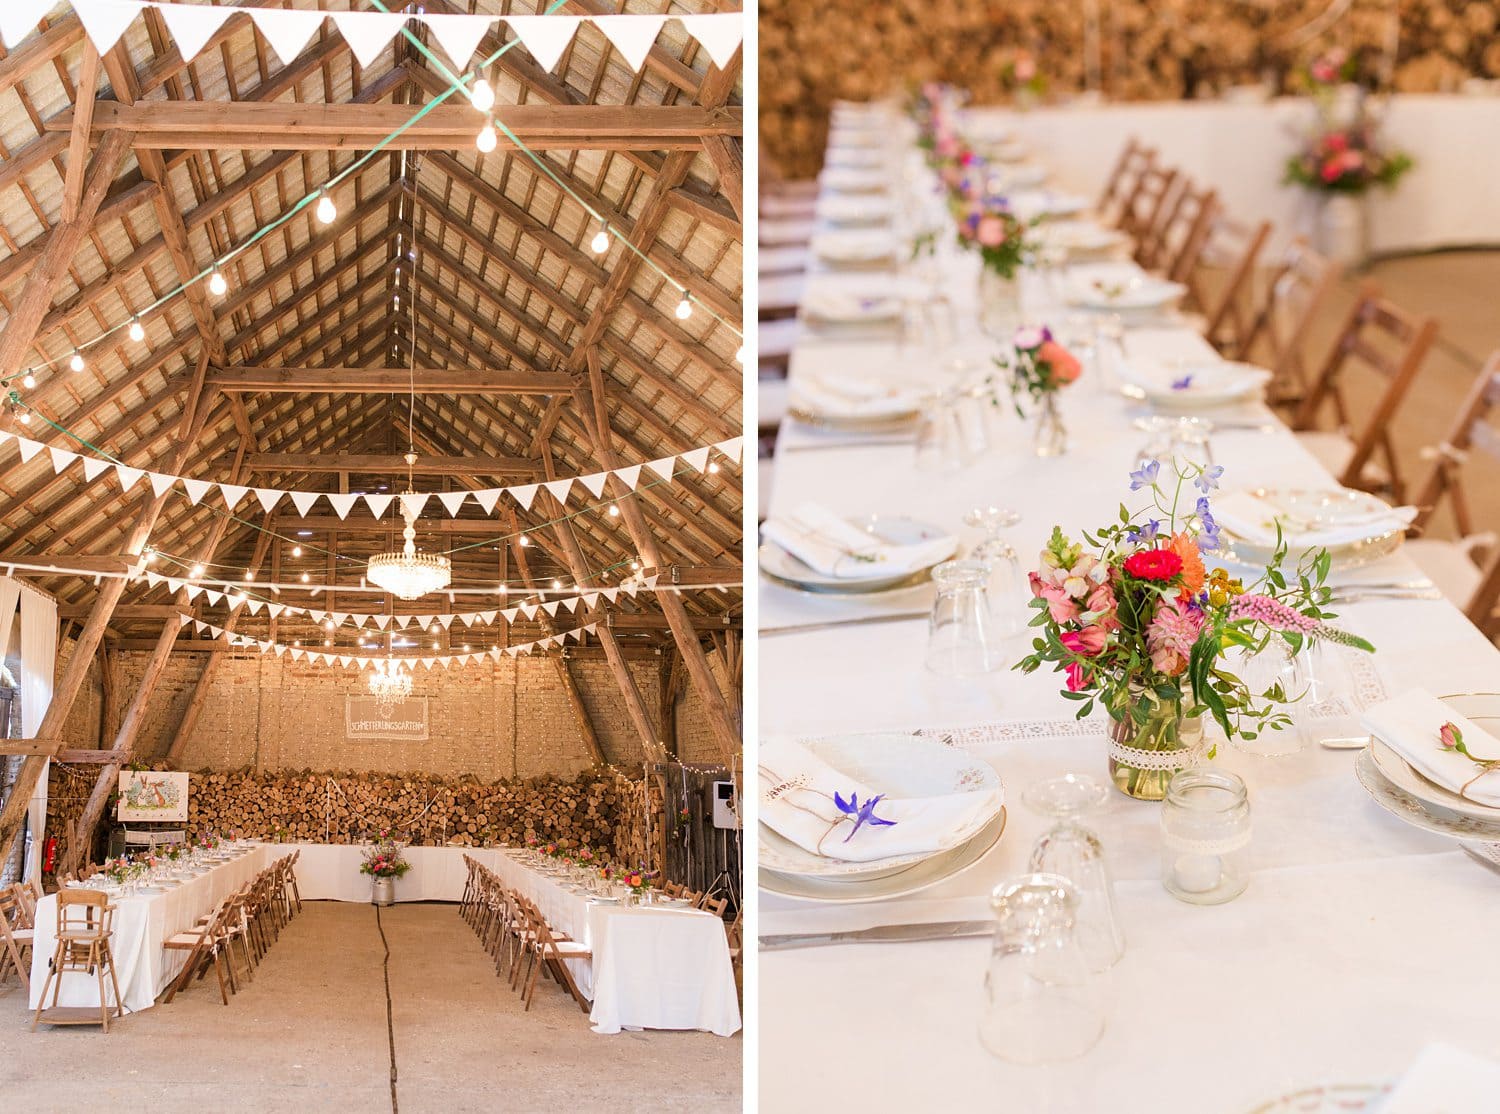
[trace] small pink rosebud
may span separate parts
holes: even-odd
[[[1458,728],[1451,721],[1442,726],[1439,733],[1441,745],[1446,749],[1455,749],[1461,746],[1463,742],[1462,735]]]

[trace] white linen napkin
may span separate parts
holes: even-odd
[[[810,249],[818,259],[834,263],[871,263],[893,258],[896,250],[895,240],[889,232],[878,230],[865,230],[844,229],[816,234],[810,241]]]
[[[907,545],[885,542],[858,528],[816,502],[803,502],[788,515],[769,517],[762,526],[762,535],[823,575],[841,579],[858,580],[912,573],[946,559],[956,550],[957,540],[951,534]]]
[[[1477,804],[1500,808],[1500,769],[1474,779],[1480,772],[1480,766],[1463,755],[1442,747],[1438,734],[1445,723],[1452,722],[1461,731],[1466,749],[1477,758],[1500,760],[1500,740],[1450,708],[1424,690],[1416,689],[1367,708],[1361,720],[1362,727],[1393,749],[1430,780],[1457,794],[1472,781],[1461,795]]]
[[[896,321],[901,317],[903,303],[900,298],[890,294],[862,294],[832,290],[819,290],[807,293],[802,302],[802,315],[811,320],[840,324],[861,324]]]
[[[1283,510],[1270,501],[1249,491],[1239,490],[1220,493],[1213,499],[1212,510],[1216,520],[1234,535],[1258,546],[1274,546],[1276,537],[1276,520],[1281,517],[1283,533],[1288,542],[1301,547],[1315,547],[1345,545],[1407,526],[1416,516],[1416,508],[1407,506],[1378,510],[1366,515],[1345,517],[1336,523],[1310,527],[1297,521],[1298,513]]]
[[[922,395],[916,389],[879,381],[861,380],[845,375],[799,371],[790,386],[789,397],[793,407],[817,416],[848,419],[896,417],[913,414],[922,407]]]
[[[835,792],[847,802],[855,796],[862,805],[876,795],[868,786],[834,769],[794,739],[763,739],[759,755],[760,820],[783,837],[812,853],[848,862],[866,862],[903,855],[933,853],[956,846],[980,828],[1003,803],[998,789],[955,793],[946,796],[911,798],[884,797],[874,809],[874,816],[895,822],[891,827],[865,823],[854,833],[854,817],[846,819],[833,800]]]
[[[1248,394],[1266,384],[1272,376],[1268,370],[1230,361],[1203,361],[1188,363],[1170,363],[1149,359],[1131,359],[1123,370],[1124,380],[1141,388],[1148,396],[1187,403],[1200,399],[1218,400],[1235,394]]]
[[[1381,1114],[1437,1114],[1477,1111],[1492,1109],[1500,1092],[1500,1063],[1441,1042],[1425,1047],[1379,1108]]]

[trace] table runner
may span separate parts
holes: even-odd
[[[1196,908],[1172,900],[1159,881],[1158,807],[1116,796],[1089,822],[1102,836],[1115,873],[1128,952],[1113,972],[1114,1002],[1104,1039],[1084,1060],[1056,1067],[1018,1069],[988,1057],[977,1038],[987,939],[769,952],[760,959],[761,1045],[763,1108],[892,1110],[977,1108],[1201,1114],[1244,1110],[1280,1090],[1328,1079],[1367,1080],[1389,1078],[1433,1038],[1492,1055],[1499,1049],[1490,1020],[1500,996],[1500,965],[1480,961],[1451,942],[1489,938],[1500,914],[1500,885],[1451,842],[1406,826],[1370,802],[1352,775],[1353,754],[1312,748],[1292,758],[1258,759],[1221,747],[1222,762],[1246,777],[1254,813],[1253,872],[1248,892],[1226,907]],[[995,849],[969,872],[911,898],[868,905],[816,906],[760,892],[760,933],[776,934],[987,917],[990,888],[1022,872],[1043,822],[1018,801],[1028,783],[1070,770],[1105,776],[1103,724],[1076,723],[1057,675],[1004,672],[980,681],[949,682],[924,672],[925,622],[918,620],[767,637],[760,658],[760,731],[768,735],[958,728],[958,741],[999,768],[1010,796],[1008,829]],[[907,514],[952,529],[975,504],[1012,505],[1024,518],[1007,535],[1029,568],[1055,522],[1072,531],[1113,519],[1119,502],[1132,503],[1125,479],[1145,436],[1129,426],[1142,409],[1101,386],[1096,372],[1060,396],[1072,447],[1062,459],[1034,458],[1027,425],[1012,420],[1002,449],[954,476],[915,472],[911,444],[863,445],[789,424],[778,443],[770,497],[773,514],[812,498],[844,514]],[[1346,684],[1345,700],[1421,685],[1435,692],[1493,691],[1500,654],[1446,601],[1394,600],[1343,605],[1340,623],[1372,640],[1380,652]],[[1227,486],[1332,486],[1332,479],[1289,432],[1215,432],[1212,446]],[[760,580],[761,627],[927,610],[932,589],[918,588],[873,603],[803,595]],[[931,355],[886,343],[823,338],[799,340],[790,372],[832,364],[931,376]],[[1058,326],[1065,315],[1033,276],[1024,277],[1027,316]],[[813,272],[807,289],[869,289],[880,277]],[[1382,581],[1420,575],[1399,553],[1357,574]],[[966,262],[950,277],[949,297],[973,307],[974,264]],[[1124,133],[1093,149],[1101,167],[1114,158]],[[976,358],[988,355],[971,326],[963,345]],[[1204,344],[1187,330],[1151,343]]]

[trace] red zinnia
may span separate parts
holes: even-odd
[[[1140,580],[1169,581],[1182,570],[1182,559],[1178,554],[1167,548],[1159,548],[1135,553],[1124,562],[1125,572]]]

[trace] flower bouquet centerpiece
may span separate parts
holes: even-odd
[[[1046,95],[1047,81],[1030,51],[1018,50],[1004,65],[1002,75],[1006,85],[1011,91],[1018,107],[1024,110],[1034,106]]]
[[[1080,361],[1058,343],[1049,329],[1042,327],[1021,327],[1012,338],[1013,355],[995,357],[995,364],[1008,374],[1010,389],[1017,414],[1024,419],[1027,415],[1021,401],[1023,395],[1030,399],[1036,418],[1034,449],[1038,456],[1058,456],[1066,452],[1067,436],[1057,404],[1057,394],[1080,377],[1083,368]]]
[[[960,247],[977,252],[980,260],[978,296],[981,327],[992,337],[1005,337],[1020,324],[1020,301],[1018,273],[1029,252],[1028,225],[1016,216],[1005,197],[987,189],[985,169],[981,161],[950,190],[950,210],[954,216]]]
[[[617,873],[616,880],[629,890],[632,901],[638,903],[644,901],[652,888],[653,882],[653,874],[642,869],[624,870]]]
[[[370,876],[372,881],[372,903],[378,905],[391,905],[394,900],[394,880],[404,876],[411,868],[411,864],[403,857],[404,845],[398,842],[389,831],[382,831],[371,844],[363,850],[360,873]]]
[[[1305,554],[1294,573],[1281,569],[1287,548],[1280,542],[1265,573],[1247,587],[1220,568],[1208,573],[1205,562],[1222,544],[1209,500],[1224,469],[1193,464],[1169,464],[1176,476],[1163,480],[1161,462],[1152,460],[1131,474],[1131,489],[1150,500],[1136,513],[1121,505],[1117,522],[1083,534],[1079,544],[1056,527],[1030,579],[1038,638],[1017,668],[1030,674],[1046,663],[1066,675],[1064,697],[1079,703],[1079,719],[1101,706],[1110,717],[1109,766],[1114,786],[1132,797],[1160,801],[1173,774],[1212,754],[1203,741],[1202,717],[1209,714],[1228,738],[1254,739],[1261,730],[1279,730],[1291,724],[1285,708],[1305,694],[1286,691],[1279,681],[1257,693],[1229,668],[1231,655],[1245,662],[1271,649],[1294,655],[1315,639],[1371,650],[1370,643],[1328,625],[1326,577],[1331,563],[1325,550]]]

